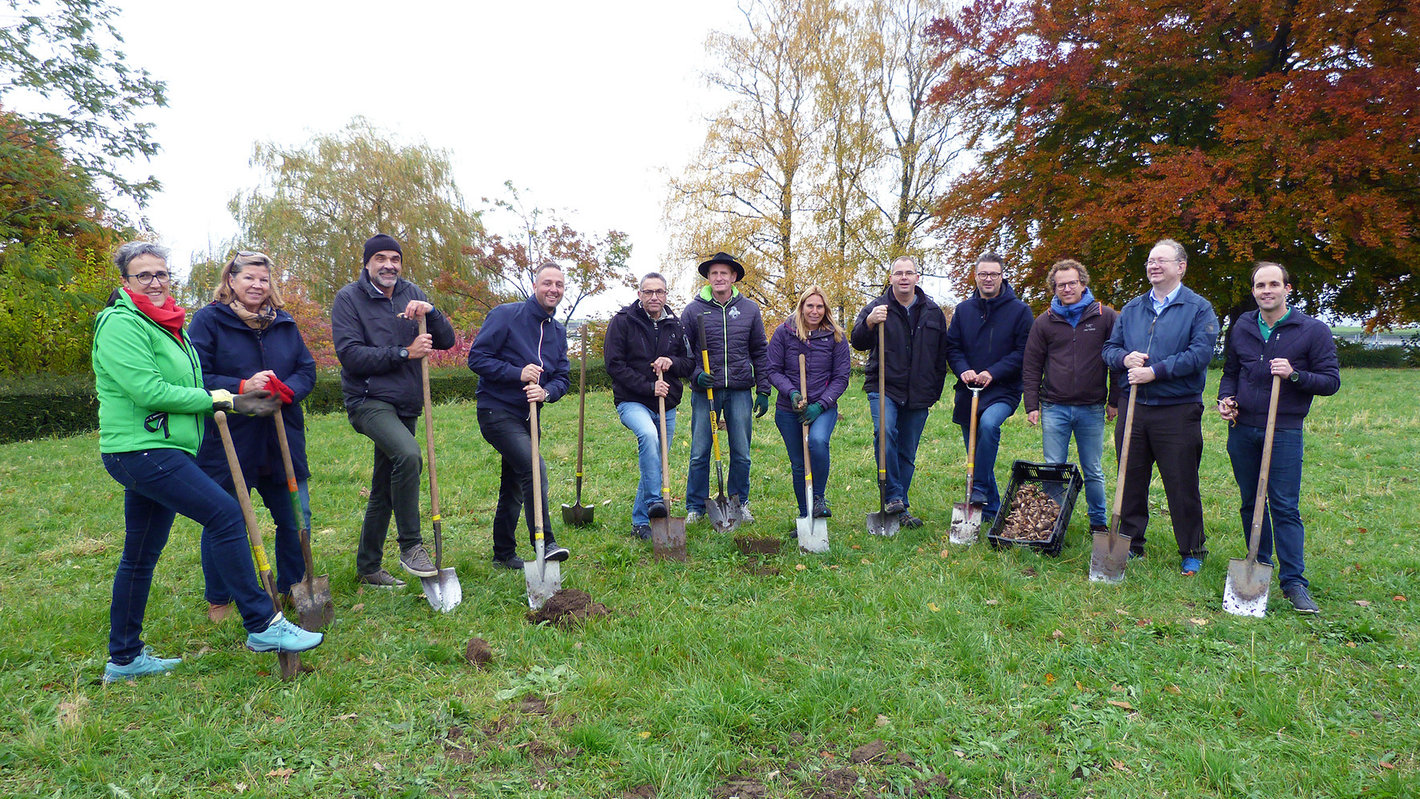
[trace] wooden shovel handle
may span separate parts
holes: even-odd
[[[1259,551],[1262,525],[1270,473],[1270,465],[1282,376],[1274,374],[1271,387],[1268,413],[1253,515],[1250,532],[1248,560],[1255,562]]]

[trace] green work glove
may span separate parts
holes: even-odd
[[[798,390],[792,390],[790,393],[790,399],[791,405],[796,412],[798,412],[800,408],[800,404],[803,400],[803,396]]]
[[[808,405],[799,413],[801,423],[807,426],[812,424],[825,410],[821,403],[816,402]]]
[[[768,411],[770,395],[768,392],[761,392],[756,395],[754,404],[755,412],[755,418],[760,418]]]
[[[705,389],[712,387],[713,383],[713,379],[712,375],[706,372],[701,372],[696,375],[695,382],[698,387]]]

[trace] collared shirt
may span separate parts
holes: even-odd
[[[1176,288],[1167,295],[1163,300],[1159,300],[1152,288],[1149,292],[1149,295],[1154,313],[1158,316],[1165,307],[1176,300],[1182,287],[1182,282]]]
[[[1291,312],[1290,308],[1278,319],[1276,323],[1269,325],[1265,320],[1259,311],[1258,318],[1259,328],[1264,341],[1269,340],[1271,334],[1275,328],[1288,318]]]

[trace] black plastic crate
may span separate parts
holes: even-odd
[[[1050,556],[1058,556],[1063,547],[1068,526],[1083,483],[1082,475],[1076,465],[1071,463],[1055,464],[1038,463],[1018,460],[1012,465],[1012,475],[1003,499],[1000,511],[995,518],[987,535],[988,542],[994,547],[1024,546],[1037,549]],[[1020,488],[1027,483],[1036,483],[1060,505],[1061,509],[1050,536],[1043,540],[1020,540],[1003,537],[1002,532]]]

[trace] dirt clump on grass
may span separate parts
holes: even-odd
[[[527,618],[530,624],[539,624],[546,622],[562,627],[575,626],[589,618],[609,615],[611,611],[604,605],[594,601],[586,592],[575,589],[562,589],[555,593],[538,611],[529,613]]]
[[[763,554],[776,554],[782,551],[783,542],[776,538],[762,538],[746,536],[736,536],[734,540],[741,553],[746,555]]]
[[[492,659],[492,649],[486,640],[478,637],[470,638],[466,648],[465,655],[466,661],[475,667],[480,669]]]
[[[764,799],[768,794],[768,789],[763,783],[750,778],[732,774],[726,783],[712,789],[710,796],[714,799]]]
[[[539,697],[530,695],[523,698],[519,706],[519,710],[525,714],[534,715],[546,715],[548,712],[548,707],[546,701]]]
[[[623,791],[621,795],[621,799],[655,799],[657,792],[656,788],[650,784],[644,784]]]
[[[882,756],[886,750],[886,746],[881,739],[875,739],[869,743],[853,749],[850,753],[849,758],[852,763],[862,763],[874,760]]]
[[[742,567],[744,571],[751,575],[758,576],[776,576],[780,574],[780,570],[777,566],[767,565],[762,562],[756,557],[750,557]]]

